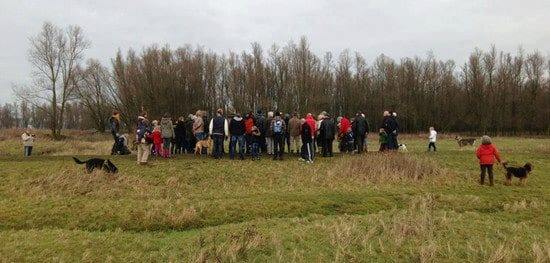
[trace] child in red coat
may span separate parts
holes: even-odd
[[[482,143],[476,151],[476,155],[479,160],[481,172],[480,177],[480,184],[483,186],[486,173],[490,174],[489,175],[489,180],[490,186],[494,186],[493,175],[493,165],[495,161],[501,162],[500,156],[498,150],[494,146],[491,141],[491,137],[485,135],[481,139]]]
[[[153,121],[154,128],[152,133],[153,139],[153,148],[155,155],[159,156],[163,156],[163,140],[161,131],[160,126],[156,124],[156,121]]]

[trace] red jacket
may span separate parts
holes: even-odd
[[[479,160],[479,163],[483,165],[492,164],[494,164],[496,158],[500,163],[500,156],[498,150],[491,144],[481,144],[476,151],[476,155]]]
[[[306,119],[306,123],[310,126],[311,132],[312,137],[315,137],[316,131],[316,122],[313,118],[312,116],[307,116]]]
[[[154,130],[152,134],[153,138],[153,143],[156,144],[162,144],[163,142],[163,140],[161,132],[158,130]]]
[[[340,124],[340,128],[339,132],[340,134],[344,134],[348,132],[351,128],[351,124],[349,120],[345,117],[344,116],[341,120]]]
[[[244,122],[245,124],[245,133],[250,135],[251,133],[252,135],[252,128],[254,125],[254,119],[250,117],[247,117]]]

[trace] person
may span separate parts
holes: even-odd
[[[322,139],[322,156],[325,157],[333,157],[333,142],[336,132],[336,126],[333,120],[328,113],[325,113],[322,121],[320,127],[320,135],[319,135]]]
[[[253,126],[252,129],[252,139],[251,152],[253,160],[259,160],[260,158],[260,143],[262,139],[262,136],[260,131],[257,126]]]
[[[236,113],[234,117],[230,120],[229,127],[230,140],[229,149],[230,159],[234,159],[236,150],[236,146],[238,143],[239,151],[239,156],[240,160],[244,160],[245,136],[246,129],[245,122],[241,116],[240,113]]]
[[[317,123],[315,119],[314,120],[313,115],[312,113],[308,113],[306,116],[306,123],[310,126],[310,130],[312,134],[312,144],[314,151],[315,153],[316,151],[317,145],[316,147],[317,130]]]
[[[186,144],[186,133],[185,118],[182,116],[180,116],[177,121],[176,121],[174,130],[175,142],[175,149],[173,153],[174,154],[182,154],[185,152]]]
[[[393,150],[397,150],[398,146],[396,142],[397,130],[397,124],[391,113],[388,111],[384,111],[383,114],[383,122],[382,127],[385,131],[388,136],[386,149]]]
[[[162,157],[166,158],[170,158],[171,148],[172,139],[175,137],[174,126],[170,117],[168,113],[165,113],[163,118],[161,118],[160,127],[160,132],[161,130],[163,144],[162,145]]]
[[[343,152],[352,152],[353,150],[353,139],[351,123],[349,119],[344,115],[345,116],[339,117],[339,128],[338,135],[340,139],[340,151]]]
[[[429,140],[428,151],[430,151],[432,147],[434,152],[436,151],[436,147],[437,133],[434,128],[435,127],[430,127],[429,130]]]
[[[121,127],[120,115],[119,111],[115,110],[114,110],[111,117],[109,119],[110,131],[113,137],[114,142],[111,151],[111,155],[113,155],[120,154],[122,151],[121,138],[120,139],[121,133],[120,135]]]
[[[246,154],[251,155],[253,137],[252,133],[252,129],[255,125],[255,121],[254,116],[252,111],[250,111],[247,115],[244,121],[245,125],[245,134],[246,150]]]
[[[35,138],[35,135],[31,133],[31,129],[29,125],[26,130],[21,136],[23,142],[24,150],[24,156],[27,157],[31,156]]]
[[[479,160],[480,168],[481,172],[480,173],[480,179],[479,184],[484,185],[486,173],[488,173],[489,177],[489,185],[492,186],[494,185],[493,176],[493,165],[496,159],[500,164],[501,162],[500,155],[496,147],[492,143],[491,137],[484,135],[481,139],[481,144],[476,151],[476,155]]]
[[[195,115],[193,121],[193,133],[197,141],[198,140],[203,140],[206,138],[206,134],[204,129],[204,125],[203,112],[200,110],[198,110]]]
[[[308,163],[313,163],[314,154],[313,147],[313,141],[314,137],[311,133],[311,126],[307,123],[306,119],[301,119],[301,127],[300,132],[302,145],[301,152],[301,159],[306,161]]]
[[[196,142],[196,138],[193,129],[195,116],[193,114],[189,114],[186,120],[184,125],[185,127],[185,137],[184,146],[186,153],[193,153]]]
[[[393,131],[391,135],[389,137],[392,141],[393,146],[394,144],[394,148],[396,151],[399,147],[398,138],[399,127],[400,128],[399,124],[397,120],[397,113],[393,111],[391,114],[390,118]]]
[[[301,131],[303,124],[304,121],[305,123],[305,119],[303,119],[303,123],[298,117],[298,113],[294,112],[292,117],[289,121],[289,134],[290,142],[291,146],[289,146],[289,151],[292,153],[298,153],[300,152],[299,148],[302,143],[301,142]],[[310,129],[307,130],[310,132]]]
[[[161,128],[158,124],[158,120],[153,120],[152,124],[153,126],[152,139],[153,137],[153,154],[156,156],[163,156],[164,153],[163,148],[163,140],[162,135]]]
[[[285,114],[284,115],[285,129],[284,134],[284,138],[283,153],[284,151],[285,145],[288,152],[289,153],[291,153],[290,140],[289,123],[290,119],[290,115],[287,113]],[[282,113],[281,114],[282,116]]]
[[[259,143],[258,141],[261,152],[262,153],[266,153],[267,151],[267,147],[266,138],[267,130],[269,130],[269,125],[270,123],[266,121],[266,119],[261,109],[258,109],[257,112],[256,118],[254,124],[259,130],[260,134]]]
[[[368,134],[369,128],[369,124],[364,115],[362,112],[357,112],[357,113],[353,122],[352,127],[353,133],[355,138],[354,139],[355,147],[358,153],[362,153],[365,148],[366,150],[366,144],[364,144]]]
[[[380,128],[379,133],[379,140],[380,146],[379,151],[382,152],[386,150],[387,150],[388,136],[384,128]]]
[[[229,134],[229,129],[227,119],[223,115],[223,109],[219,108],[216,113],[216,116],[210,120],[209,129],[209,133],[213,141],[213,150],[212,154],[215,159],[222,158],[223,153],[224,141]]]
[[[273,120],[274,116],[274,112],[273,111],[269,111],[268,113],[267,120],[265,124],[265,128],[263,133],[265,138],[266,144],[266,150],[268,155],[273,155],[274,151],[274,145],[273,132],[271,128],[271,124]]]
[[[138,151],[137,156],[137,163],[141,165],[146,165],[147,163],[150,152],[150,147],[151,139],[150,135],[151,131],[150,129],[149,122],[147,119],[147,113],[143,112],[138,118],[137,126],[136,131],[136,139]]]
[[[273,147],[273,160],[278,160],[276,159],[282,160],[283,153],[284,149],[284,134],[286,129],[285,126],[286,126],[284,120],[281,116],[281,113],[277,110],[274,117],[271,122],[270,129],[272,133]]]

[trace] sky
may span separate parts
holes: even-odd
[[[199,46],[218,52],[250,50],[251,42],[259,42],[266,50],[273,44],[284,45],[290,41],[298,42],[301,36],[307,37],[314,52],[320,55],[328,51],[338,54],[345,49],[360,52],[369,62],[382,53],[397,60],[403,57],[424,56],[431,51],[439,59],[452,59],[461,65],[476,47],[487,50],[493,44],[501,51],[516,52],[520,46],[527,52],[538,50],[544,55],[550,55],[550,0],[329,0],[306,1],[298,0],[232,0],[220,1],[158,0],[154,1],[136,0],[66,0],[0,0],[0,103],[13,102],[12,85],[30,84],[32,68],[28,60],[29,37],[38,34],[43,23],[48,21],[62,27],[75,24],[81,26],[92,45],[86,53],[86,58],[95,58],[107,64],[119,48],[124,53],[130,48],[139,50],[152,44],[165,45],[175,48],[188,44]]]

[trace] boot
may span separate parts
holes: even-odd
[[[489,176],[489,185],[492,186],[494,185],[493,176],[491,173]]]
[[[479,182],[481,184],[479,185],[484,185],[484,183],[485,175],[482,174]]]

